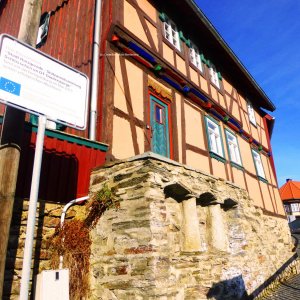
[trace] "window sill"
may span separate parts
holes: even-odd
[[[220,84],[219,82],[220,86],[219,88],[213,81],[209,80],[210,84],[216,89],[217,89],[217,91],[221,92],[222,91],[221,86],[221,82]]]
[[[234,162],[230,162],[231,166],[239,170],[244,171],[244,167]]]
[[[215,159],[223,163],[226,163],[226,159],[215,153],[211,151],[208,153],[210,153],[210,157]]]
[[[205,76],[204,72],[204,68],[202,71],[189,60],[189,67],[191,68],[198,73],[204,77]],[[202,62],[202,66],[203,68],[203,64]]]
[[[269,181],[264,178],[260,176],[257,176],[259,180],[267,184],[268,182]]]
[[[185,59],[184,54],[184,50],[182,45],[181,40],[179,41],[180,45],[180,50],[171,42],[163,35],[162,38],[163,42],[169,46],[171,48],[183,59]]]

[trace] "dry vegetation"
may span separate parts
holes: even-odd
[[[63,267],[70,269],[70,299],[75,300],[84,299],[88,297],[89,289],[89,272],[90,266],[89,264],[91,251],[90,248],[91,244],[90,235],[90,231],[97,223],[102,214],[109,208],[119,208],[119,203],[112,191],[105,185],[100,191],[94,194],[86,206],[87,212],[87,217],[83,220],[78,220],[75,218],[65,222],[62,227],[57,227],[53,236],[49,241],[49,249],[52,253],[51,260],[51,267],[56,269],[59,265],[59,257],[63,255]]]

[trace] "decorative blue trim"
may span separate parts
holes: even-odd
[[[190,91],[192,93],[199,98],[205,102],[208,102],[208,100],[204,95],[194,88],[191,88]]]
[[[152,56],[147,52],[143,49],[141,48],[131,41],[128,42],[128,47],[137,53],[142,57],[147,60],[153,64],[156,64],[156,61],[153,56]]]
[[[168,77],[164,75],[160,75],[162,76],[160,77],[172,86],[178,90],[181,91],[182,89],[180,85],[173,81]]]
[[[188,93],[190,91],[190,87],[186,86],[184,86],[182,90],[183,90],[184,93]]]
[[[229,122],[230,122],[239,129],[241,129],[241,125],[236,121],[232,118],[229,118]]]
[[[219,120],[223,121],[223,117],[217,112],[215,110],[211,110],[211,114],[218,118]]]

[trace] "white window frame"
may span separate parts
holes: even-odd
[[[210,152],[212,152],[224,158],[224,154],[222,140],[221,131],[219,125],[215,122],[210,119],[211,118],[206,117],[206,125],[208,137],[208,140]]]
[[[190,56],[190,60],[191,62],[196,68],[202,72],[203,72],[203,68],[201,58],[198,47],[191,43],[190,49],[189,50]]]
[[[247,106],[249,119],[251,123],[255,126],[256,126],[255,110],[254,109],[251,103],[249,102],[248,101]]]
[[[257,150],[252,149],[253,160],[255,165],[256,171],[258,176],[264,179],[266,179],[265,176],[264,170],[260,154],[256,151]]]
[[[176,25],[173,21],[168,18],[164,21],[164,35],[166,39],[180,51],[181,51],[180,46],[180,39],[178,30]]]
[[[210,79],[213,84],[219,89],[220,89],[220,82],[218,74],[214,65],[211,65],[209,69],[210,75]]]
[[[291,212],[299,212],[300,211],[299,208],[299,203],[292,203],[290,204]]]
[[[236,136],[227,130],[225,130],[226,139],[228,148],[229,155],[230,161],[241,166],[242,164],[240,152],[238,144],[238,141]]]

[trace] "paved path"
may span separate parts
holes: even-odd
[[[296,275],[296,276],[285,282],[282,282],[280,286],[275,290],[273,294],[266,298],[268,300],[300,300],[300,274]],[[293,235],[298,241],[297,251],[299,258],[300,256],[300,234],[293,234]]]

